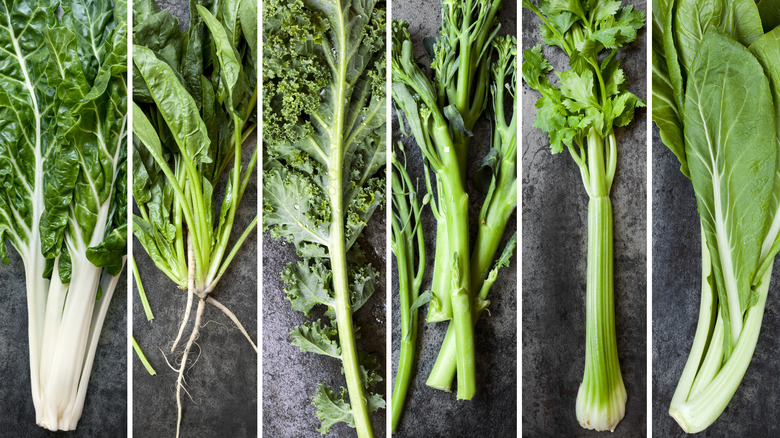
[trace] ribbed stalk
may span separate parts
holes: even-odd
[[[723,412],[736,391],[750,363],[758,340],[773,269],[769,268],[765,272],[756,288],[759,301],[749,308],[744,315],[744,325],[732,352],[727,362],[722,363],[723,344],[721,335],[719,342],[715,335],[705,346],[705,363],[721,358],[716,374],[709,372],[705,374],[694,368],[702,354],[699,348],[703,338],[699,338],[698,327],[694,345],[670,406],[669,413],[683,429],[687,433],[697,433],[709,427]],[[721,317],[717,309],[713,310],[708,307],[701,309],[699,326],[702,327],[709,314],[714,311],[718,321],[714,327],[723,332]],[[706,300],[706,296],[711,293],[705,280],[703,288],[703,305]],[[691,374],[696,375],[692,380]]]
[[[392,431],[396,432],[402,414],[409,385],[414,369],[414,361],[416,350],[418,315],[416,309],[413,313],[410,308],[417,297],[419,289],[415,287],[414,260],[414,245],[415,240],[412,233],[411,212],[406,198],[405,187],[394,172],[393,177],[393,205],[399,217],[403,219],[410,218],[408,223],[399,223],[394,216],[393,223],[392,248],[397,261],[401,330],[401,343],[399,360],[392,397]],[[414,234],[418,234],[422,232],[417,228]],[[420,226],[415,221],[415,227]],[[425,257],[423,252],[420,257]]]
[[[359,438],[370,438],[374,436],[369,414],[364,388],[361,376],[355,339],[352,327],[352,312],[350,304],[350,298],[346,257],[346,251],[344,240],[339,237],[331,240],[330,245],[331,256],[330,258],[333,276],[333,284],[335,295],[334,307],[338,329],[339,341],[342,352],[341,358],[356,430]],[[343,215],[334,215],[333,230],[343,229]]]
[[[408,333],[409,339],[403,333],[400,349],[399,363],[392,397],[392,431],[395,432],[400,424],[400,420],[405,402],[410,380],[414,370],[414,360],[416,352],[417,321],[418,317],[416,312],[411,317],[411,327]]]
[[[345,228],[341,180],[341,172],[335,172],[335,176],[331,175],[331,186],[335,195],[331,196],[331,200],[333,211],[333,221],[331,225],[331,238],[329,244],[331,266],[333,277],[332,282],[335,295],[334,307],[338,329],[339,342],[342,352],[341,358],[356,430],[359,438],[370,438],[374,436],[361,375],[353,328],[345,244],[342,233]]]
[[[620,369],[617,351],[614,312],[613,271],[613,225],[611,201],[608,196],[597,196],[590,199],[588,207],[588,248],[586,306],[586,355],[583,379],[578,392],[576,407],[577,417],[582,427],[589,429],[613,431],[624,415],[627,396]]]
[[[489,208],[484,217],[484,223],[480,223],[474,248],[471,257],[471,292],[480,291],[495,259],[496,254],[508,222],[515,207],[516,193],[512,186],[506,184],[501,186],[504,190],[495,194],[496,204],[500,203],[501,208]],[[427,380],[427,385],[436,388],[449,391],[456,374],[456,343],[454,326],[450,324],[436,360]],[[474,304],[472,299],[472,324],[475,325],[484,309]],[[479,298],[483,300],[487,297],[480,294]]]
[[[706,241],[703,225],[700,224],[701,231],[702,261],[702,289],[698,323],[693,343],[684,369],[672,399],[671,406],[681,405],[689,396],[700,365],[706,352],[711,344],[710,339],[717,315],[717,298],[710,282],[712,268],[710,256]]]

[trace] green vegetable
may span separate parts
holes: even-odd
[[[701,221],[702,251],[702,295],[698,326],[689,357],[668,411],[687,433],[703,431],[718,418],[734,394],[750,362],[758,338],[772,272],[771,265],[780,246],[780,156],[780,27],[763,34],[771,25],[770,2],[762,2],[759,8],[753,1],[713,2],[702,13],[697,2],[682,0],[654,2],[653,82],[666,85],[654,90],[654,101],[664,102],[654,107],[653,116],[660,130],[662,141],[678,156],[684,173],[692,180]]]
[[[147,371],[151,376],[156,375],[156,372],[144,354],[139,345],[133,335],[132,342],[134,350],[138,356]]]
[[[126,37],[126,3],[117,0],[116,13],[110,1],[25,1],[0,3],[0,66],[0,228],[0,259],[8,264],[7,239],[23,259],[26,274],[31,387],[37,425],[53,431],[75,429],[82,411],[101,329],[126,257]]]
[[[491,64],[492,81],[490,86],[492,95],[492,145],[474,179],[476,184],[486,188],[487,194],[478,218],[477,235],[471,257],[471,289],[474,296],[472,300],[472,325],[476,323],[483,310],[487,309],[489,302],[487,296],[500,268],[509,266],[516,242],[511,239],[505,246],[497,262],[492,265],[506,228],[517,203],[517,117],[514,109],[518,107],[517,82],[517,43],[514,37],[498,36],[493,42],[495,60]],[[450,324],[438,355],[427,381],[428,386],[440,388],[449,388],[456,374],[456,362],[457,338],[454,325]],[[511,115],[506,113],[510,107]]]
[[[141,301],[143,307],[148,321],[154,320],[154,316],[148,301],[144,288],[142,284],[136,263],[134,257],[131,255],[130,257],[132,270],[134,278],[134,283],[137,287]]]
[[[399,148],[404,157],[402,163],[394,153],[393,159],[392,188],[393,197],[392,202],[393,206],[391,247],[397,261],[401,327],[401,342],[398,368],[392,398],[392,431],[396,432],[399,424],[412,374],[414,370],[414,362],[417,351],[417,337],[418,309],[431,299],[431,291],[420,294],[425,267],[425,243],[420,219],[422,210],[417,198],[417,190],[406,170],[405,152],[399,142]],[[423,206],[428,202],[430,195],[423,197]]]
[[[255,0],[232,0],[206,7],[199,4],[191,4],[190,29],[180,32],[177,21],[167,12],[156,12],[157,6],[150,0],[134,4],[135,21],[133,54],[134,70],[133,122],[135,138],[133,160],[134,169],[133,192],[140,216],[134,216],[134,234],[157,267],[181,289],[187,289],[187,302],[183,319],[171,351],[178,346],[189,320],[194,296],[199,297],[195,319],[180,362],[176,387],[178,412],[177,437],[180,429],[182,414],[181,394],[188,355],[199,332],[206,303],[211,304],[231,319],[257,352],[254,342],[233,313],[211,295],[240,248],[256,227],[256,217],[230,245],[236,214],[257,162],[256,147],[248,161],[243,153],[243,145],[255,129],[257,92],[255,47],[256,39],[256,21],[239,19],[242,9],[256,10]],[[220,183],[226,184],[220,205],[218,196]]]
[[[385,406],[384,399],[373,391],[381,380],[375,357],[358,353],[355,340],[357,331],[351,317],[373,294],[379,274],[365,259],[356,242],[373,213],[384,202],[385,134],[385,12],[382,4],[374,1],[343,1],[335,9],[330,2],[313,0],[271,0],[264,3],[264,44],[263,85],[264,149],[263,219],[272,236],[293,242],[301,260],[287,265],[282,275],[287,287],[285,291],[293,308],[307,315],[318,304],[326,305],[325,321],[308,322],[292,330],[293,343],[305,352],[309,351],[341,359],[347,388],[337,392],[321,383],[313,399],[321,425],[319,431],[325,435],[335,423],[343,422],[355,428],[359,437],[373,437],[370,413]]]
[[[620,370],[616,342],[613,281],[613,230],[612,207],[609,195],[615,176],[617,161],[617,146],[614,127],[626,126],[633,118],[635,108],[645,105],[638,97],[626,90],[626,79],[616,56],[618,49],[634,41],[638,31],[644,24],[644,13],[634,10],[632,6],[621,7],[620,1],[604,0],[595,2],[576,1],[570,2],[540,1],[538,6],[523,0],[523,5],[541,18],[539,26],[544,44],[558,47],[569,57],[571,69],[555,72],[559,82],[552,84],[546,75],[554,70],[542,53],[542,45],[524,51],[523,77],[527,84],[543,96],[536,101],[537,113],[534,126],[549,134],[552,153],[561,153],[565,147],[579,168],[583,183],[589,196],[588,215],[588,250],[586,304],[586,351],[584,375],[577,395],[576,412],[581,426],[589,429],[613,431],[624,416],[627,395]],[[599,57],[606,50],[607,56]]]
[[[509,219],[516,205],[516,122],[512,114],[508,123],[504,112],[505,94],[517,102],[514,94],[516,43],[511,37],[497,37],[498,27],[497,15],[502,1],[471,0],[460,2],[442,1],[442,23],[439,36],[426,38],[424,42],[431,63],[432,77],[427,76],[414,57],[408,22],[393,22],[393,98],[420,149],[423,157],[436,176],[437,198],[431,205],[437,224],[431,303],[428,310],[428,322],[452,319],[447,336],[434,369],[427,381],[428,386],[449,391],[457,369],[458,399],[470,399],[476,394],[474,324],[484,305],[477,302],[477,293],[487,275]],[[489,192],[481,212],[476,244],[472,252],[469,237],[468,194],[466,190],[466,170],[472,131],[487,105],[489,91],[497,86],[501,92],[494,91],[495,128],[493,144],[474,180],[475,184]]]

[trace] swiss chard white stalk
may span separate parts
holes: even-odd
[[[27,284],[31,389],[38,425],[51,430],[74,430],[81,415],[100,332],[126,257],[126,37],[126,2],[95,1],[71,1],[0,2],[0,65],[0,218],[0,256],[7,263],[5,240],[9,241],[24,260]]]
[[[320,432],[327,433],[332,425],[343,422],[356,429],[360,438],[374,436],[369,413],[385,406],[382,397],[374,392],[381,379],[375,357],[358,352],[352,314],[363,306],[373,293],[378,274],[361,253],[356,242],[371,216],[384,199],[385,139],[385,12],[382,4],[372,0],[272,0],[264,2],[264,176],[263,193],[264,225],[274,236],[294,243],[301,260],[287,265],[282,275],[287,287],[285,291],[293,309],[308,315],[314,306],[327,306],[326,321],[308,322],[291,330],[292,342],[303,351],[326,355],[341,361],[347,388],[337,392],[321,383],[313,399],[321,423]]]
[[[568,56],[571,69],[556,72],[558,83],[551,83],[547,76],[554,69],[543,56],[541,45],[524,51],[523,76],[526,83],[543,95],[536,101],[537,113],[534,126],[549,134],[552,153],[561,153],[565,147],[579,168],[585,190],[589,196],[586,310],[586,354],[583,380],[578,391],[576,413],[582,428],[613,431],[624,415],[627,396],[618,360],[615,325],[613,278],[613,224],[610,191],[615,177],[618,148],[613,126],[625,126],[632,120],[635,108],[645,104],[626,89],[626,80],[616,56],[618,49],[635,40],[638,31],[644,24],[644,14],[630,6],[622,7],[618,0],[566,2],[539,1],[538,6],[523,0],[523,6],[536,14],[541,21],[539,27],[544,44],[558,47]],[[609,52],[605,57],[599,57],[603,51]]]
[[[692,182],[700,215],[702,247],[702,297],[698,324],[691,351],[669,408],[669,413],[687,433],[703,431],[720,416],[736,391],[750,363],[759,335],[775,256],[780,248],[780,156],[780,21],[777,14],[777,2],[764,1],[759,8],[754,1],[715,1],[703,10],[695,0],[654,1],[653,68],[654,120],[659,128],[662,141],[679,159],[682,171]]]
[[[257,347],[234,314],[215,299],[212,294],[242,245],[254,231],[257,223],[256,217],[239,233],[234,233],[236,214],[257,162],[257,147],[248,155],[243,145],[255,129],[256,118],[255,109],[258,90],[256,78],[256,46],[257,38],[256,1],[238,0],[216,3],[208,8],[196,3],[191,4],[189,29],[181,33],[176,20],[166,11],[155,12],[157,8],[153,0],[135,3],[133,116],[134,128],[134,171],[133,192],[140,216],[134,216],[133,232],[158,269],[165,273],[179,288],[187,290],[187,302],[178,334],[171,347],[173,352],[181,341],[185,342],[176,384],[178,414],[177,437],[182,423],[181,393],[188,356],[200,330],[206,304],[210,304],[229,317],[257,352]],[[189,335],[184,338],[195,296],[197,300],[195,320]],[[218,186],[227,180],[220,206]],[[168,35],[161,45],[159,35]],[[230,237],[239,234],[232,244]]]

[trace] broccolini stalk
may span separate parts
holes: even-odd
[[[417,191],[405,168],[407,163],[399,161],[395,153],[393,157],[392,190],[393,194],[392,241],[391,246],[397,260],[399,292],[401,328],[401,342],[398,368],[392,398],[392,432],[397,430],[414,368],[415,357],[417,350],[417,336],[418,310],[420,306],[425,304],[430,297],[430,292],[420,295],[425,265],[425,245],[420,218],[422,210],[417,198]],[[430,195],[426,195],[423,201],[423,206],[427,203]],[[415,265],[415,248],[417,261]]]
[[[431,46],[426,45],[434,75],[432,87],[435,93],[435,105],[447,123],[449,135],[435,134],[436,127],[427,127],[440,147],[447,152],[451,142],[454,157],[443,157],[443,164],[450,170],[446,172],[454,177],[459,174],[461,183],[465,185],[468,148],[472,136],[471,132],[486,106],[490,76],[488,54],[490,45],[498,30],[496,16],[501,6],[501,0],[442,0],[442,23],[439,36]],[[453,254],[464,249],[457,247],[450,248],[454,236],[463,231],[458,229],[448,233],[447,214],[436,215],[437,226],[432,288],[434,297],[428,310],[427,320],[431,322],[442,321],[452,318],[452,276]],[[439,185],[445,178],[435,168]],[[444,196],[439,196],[438,203],[443,204]],[[451,188],[445,184],[442,188],[445,192]],[[455,246],[459,245],[459,239],[455,237]],[[436,139],[437,135],[450,138]],[[464,272],[466,264],[458,269]],[[438,210],[445,210],[445,206],[441,205]]]
[[[662,141],[679,159],[682,173],[691,179],[700,215],[702,251],[702,294],[698,325],[689,357],[670,404],[669,413],[687,433],[703,431],[720,416],[735,393],[749,365],[758,339],[775,257],[780,247],[780,60],[780,28],[774,11],[757,7],[755,2],[729,2],[700,15],[699,3],[689,0],[654,2],[653,75],[654,108],[653,119],[659,128]],[[695,38],[674,26],[675,20],[698,29]]]
[[[620,47],[633,41],[644,22],[644,14],[630,6],[620,8],[620,1],[596,3],[576,1],[563,8],[547,2],[539,2],[539,7],[523,0],[523,5],[541,18],[539,27],[545,44],[558,46],[570,59],[571,70],[556,72],[559,83],[552,85],[546,77],[553,69],[544,57],[540,45],[524,51],[523,77],[528,85],[542,94],[536,105],[538,110],[534,126],[550,134],[552,153],[559,153],[566,147],[579,169],[589,199],[588,212],[588,248],[586,306],[586,354],[583,380],[579,388],[576,406],[577,418],[583,428],[613,431],[624,415],[627,395],[621,375],[617,351],[614,314],[613,277],[613,227],[611,202],[609,196],[616,170],[617,146],[613,126],[626,126],[633,117],[635,107],[644,106],[643,102],[625,89],[625,78],[615,55]],[[610,52],[602,62],[598,56],[604,49]]]
[[[435,173],[438,198],[431,206],[437,221],[436,248],[433,273],[433,296],[428,313],[428,321],[439,321],[451,318],[457,341],[456,355],[459,399],[471,399],[476,391],[472,305],[471,272],[468,209],[468,195],[465,189],[468,146],[474,125],[486,107],[490,74],[488,67],[488,49],[498,30],[496,15],[502,1],[474,0],[460,1],[446,0],[442,3],[442,24],[439,37],[428,48],[434,78],[430,80],[416,63],[408,30],[408,23],[401,21],[393,22],[393,97],[398,108],[403,112],[423,156]],[[448,385],[439,389],[450,390]]]
[[[288,265],[282,274],[287,287],[285,291],[293,309],[308,315],[317,304],[325,305],[327,322],[308,322],[291,330],[292,342],[304,352],[314,352],[341,360],[347,389],[335,391],[321,383],[313,399],[321,425],[319,432],[327,434],[332,425],[342,421],[356,429],[359,437],[373,437],[370,413],[384,407],[384,399],[373,391],[381,379],[375,357],[358,353],[352,315],[372,296],[378,275],[355,243],[375,210],[383,204],[385,156],[385,10],[376,1],[326,0],[271,0],[264,3],[264,154],[264,223],[274,237],[282,237],[294,244],[301,261]]]
[[[446,297],[451,301],[453,322],[457,336],[458,388],[458,398],[471,399],[475,393],[474,344],[471,309],[469,261],[468,216],[468,199],[447,120],[436,102],[433,86],[425,76],[413,57],[412,46],[408,32],[408,23],[395,21],[393,25],[393,96],[396,104],[403,112],[424,156],[436,174],[439,199],[438,205],[430,205],[438,222],[445,221],[447,228],[447,246],[452,253],[445,254],[449,261],[450,273],[447,278],[450,284]],[[435,292],[431,303],[443,303],[442,297],[436,297]],[[442,240],[437,236],[437,244]],[[438,273],[434,267],[434,277]],[[438,284],[434,278],[434,288]],[[445,257],[441,253],[436,257]]]
[[[487,306],[486,298],[489,288],[484,288],[492,264],[509,220],[516,207],[517,201],[517,170],[516,161],[517,119],[515,111],[518,101],[518,96],[515,91],[517,81],[516,38],[508,36],[498,36],[493,42],[495,53],[491,68],[492,76],[491,91],[493,96],[491,117],[493,121],[492,146],[475,178],[476,183],[487,186],[487,195],[480,212],[476,241],[471,256],[471,282],[472,292],[478,292],[472,305],[473,319],[471,323],[475,324],[481,313]],[[456,370],[455,356],[456,350],[454,327],[450,325],[436,361],[427,381],[428,386],[440,388],[449,388],[455,376]],[[507,121],[506,108],[510,109],[509,123]],[[509,250],[507,264],[513,253]]]

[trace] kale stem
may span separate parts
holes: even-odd
[[[333,289],[335,293],[334,308],[338,330],[339,343],[342,351],[341,357],[353,416],[358,437],[363,438],[369,438],[374,436],[371,424],[364,388],[361,376],[353,328],[348,275],[348,268],[346,258],[346,246],[343,236],[345,226],[340,172],[333,170],[331,177],[331,187],[337,187],[331,199],[333,210],[333,221],[331,225],[331,237],[329,245]],[[340,174],[336,178],[334,174]]]

